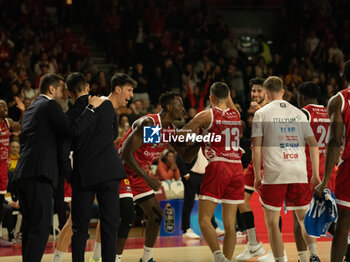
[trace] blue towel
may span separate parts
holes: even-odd
[[[330,189],[326,188],[322,194],[322,198],[319,197],[314,193],[310,204],[305,217],[304,223],[306,231],[309,235],[315,237],[326,236],[326,233],[331,223],[336,221],[338,216],[336,201],[335,197],[333,193]]]

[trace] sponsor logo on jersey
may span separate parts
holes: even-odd
[[[292,143],[280,143],[280,148],[284,149],[285,148],[297,148],[299,147],[299,143],[295,143],[291,142]]]
[[[296,131],[296,127],[280,127],[280,132],[285,133],[295,133]]]
[[[288,160],[295,160],[299,159],[299,158],[298,154],[294,153],[289,153],[283,152],[283,159]]]

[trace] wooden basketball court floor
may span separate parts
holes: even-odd
[[[186,240],[181,237],[164,237],[158,239],[154,253],[154,259],[158,262],[200,262],[213,261],[213,257],[204,240]],[[132,262],[139,261],[143,251],[142,249],[143,239],[139,238],[133,238],[128,240],[129,244],[123,254],[123,261],[128,262],[128,261]],[[14,247],[8,248],[0,248],[0,262],[20,262],[21,258],[20,253],[21,245],[17,243]],[[330,261],[330,251],[331,243],[330,239],[325,241],[319,241],[318,244],[319,258],[324,262]],[[296,248],[294,242],[285,242],[285,248],[288,257],[288,261],[293,262],[297,262],[298,260]],[[49,242],[42,261],[45,262],[50,262],[55,248],[55,242]],[[94,240],[89,240],[87,244],[87,251],[85,255],[85,261],[88,261],[92,255]],[[245,247],[245,244],[237,244],[232,261],[236,261],[235,257],[243,251]],[[71,253],[69,252],[64,255],[63,261],[66,262],[71,261]],[[269,244],[265,242],[264,247],[266,251],[270,250]],[[249,260],[250,261],[257,261],[257,257]]]

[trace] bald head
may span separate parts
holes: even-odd
[[[0,118],[4,118],[7,117],[8,113],[8,109],[7,104],[4,100],[0,100]]]

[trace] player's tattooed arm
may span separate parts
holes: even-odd
[[[327,110],[331,121],[329,132],[329,139],[327,145],[326,152],[326,156],[324,176],[322,181],[315,189],[315,193],[321,196],[323,191],[328,185],[331,173],[335,165],[339,159],[340,153],[340,149],[342,144],[342,140],[344,132],[344,122],[341,110],[342,100],[339,94],[330,99]]]
[[[159,190],[160,184],[161,184],[157,179],[153,178],[146,173],[141,167],[135,158],[134,153],[141,147],[143,139],[143,126],[153,126],[154,124],[151,119],[146,118],[139,123],[135,123],[134,130],[125,141],[125,145],[121,153],[121,157],[128,167],[132,169],[135,173],[137,175],[144,179],[149,186],[155,191]]]

